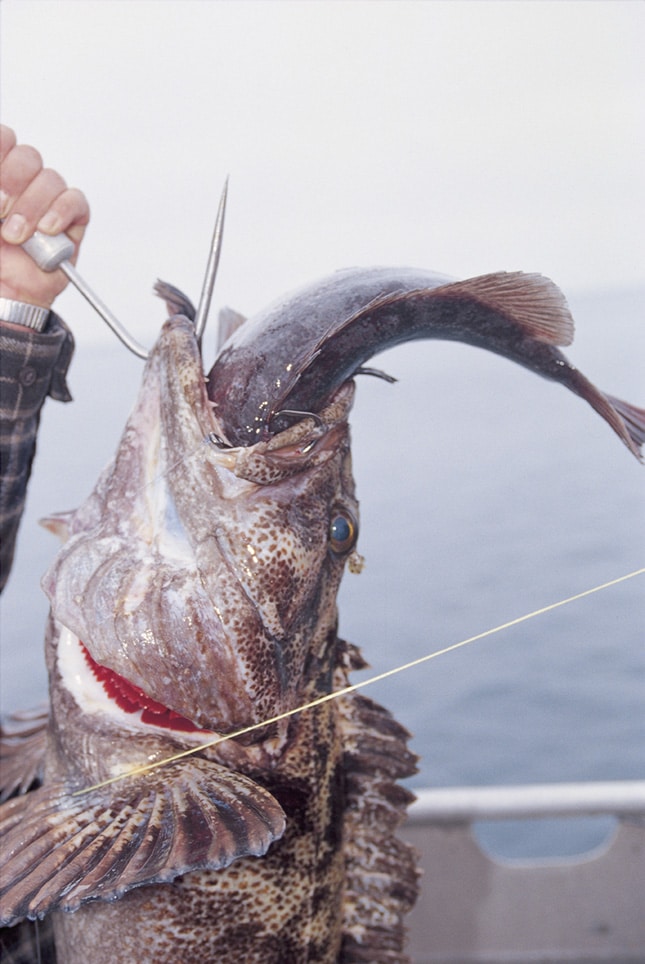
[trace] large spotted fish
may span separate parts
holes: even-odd
[[[347,684],[349,671],[363,665],[358,650],[337,637],[336,595],[344,567],[357,559],[358,510],[351,471],[348,420],[357,372],[379,350],[412,338],[458,339],[497,352],[574,390],[596,409],[636,456],[645,436],[645,412],[600,393],[556,348],[572,338],[572,322],[561,292],[542,276],[502,273],[455,283],[423,271],[378,269],[344,271],[292,295],[237,329],[222,348],[206,379],[188,303],[170,289],[163,289],[173,311],[146,365],[140,395],[114,458],[84,506],[52,525],[67,539],[43,582],[52,605],[46,648],[52,698],[48,723],[36,721],[5,741],[5,801],[0,812],[3,925],[46,917],[53,922],[58,960],[67,964],[198,962],[289,964],[303,962],[404,962],[404,918],[416,898],[417,876],[413,855],[395,836],[411,795],[396,783],[415,769],[404,731],[382,707],[353,693],[263,726],[265,722]],[[203,743],[257,724],[260,728],[205,748]],[[154,769],[137,770],[196,747],[197,751]]]

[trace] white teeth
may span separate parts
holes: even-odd
[[[122,726],[145,726],[141,720],[141,712],[127,713],[109,698],[102,685],[94,676],[84,656],[79,638],[63,625],[60,632],[58,647],[58,667],[64,684],[75,700],[81,710],[86,713],[107,715]]]
[[[61,626],[58,647],[58,667],[63,684],[73,697],[82,712],[90,714],[100,714],[110,717],[111,721],[121,728],[142,730],[172,735],[175,740],[179,735],[182,741],[192,744],[202,741],[207,730],[194,733],[176,730],[166,726],[158,727],[142,721],[142,710],[130,713],[120,708],[117,703],[108,696],[103,686],[93,674],[84,655],[81,642],[67,627]]]

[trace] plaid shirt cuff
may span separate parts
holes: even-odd
[[[58,316],[51,312],[44,332],[0,323],[0,592],[6,582],[13,558],[16,535],[24,506],[27,484],[31,470],[41,409],[47,396],[62,401],[72,400],[66,381],[66,374],[72,356],[74,344],[71,333]]]

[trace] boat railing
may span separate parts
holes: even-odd
[[[409,919],[409,953],[414,964],[522,964],[530,962],[645,964],[645,780],[588,783],[544,784],[510,787],[469,787],[414,790],[417,796],[401,833],[419,852],[422,871],[421,896]],[[486,853],[477,841],[473,827],[478,821],[535,820],[564,817],[573,818],[606,815],[616,818],[610,837],[591,851],[574,856],[527,859],[506,859]]]

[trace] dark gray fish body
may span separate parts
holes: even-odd
[[[415,769],[404,730],[379,706],[353,693],[269,724],[265,721],[346,686],[351,670],[362,665],[358,651],[337,637],[336,595],[345,564],[352,561],[358,526],[347,421],[354,393],[352,377],[373,354],[407,339],[435,337],[464,341],[494,351],[574,390],[598,410],[635,455],[645,434],[645,412],[601,394],[554,347],[572,340],[572,321],[558,288],[537,275],[502,274],[456,282],[412,270],[346,271],[289,297],[231,335],[205,381],[192,322],[178,314],[167,322],[146,367],[141,392],[117,452],[88,500],[66,523],[67,540],[43,582],[53,611],[46,645],[52,698],[48,732],[38,726],[5,741],[5,796],[0,813],[0,840],[6,863],[0,905],[4,925],[52,914],[60,962],[276,962],[404,962],[404,917],[414,901],[417,884],[413,856],[395,837],[410,795],[395,782]],[[260,728],[207,747],[214,738],[260,724]],[[183,297],[172,292],[173,312]],[[140,769],[177,756],[156,769]],[[36,774],[43,786],[28,790]]]
[[[456,282],[434,273],[404,267],[343,270],[284,299],[241,327],[224,346],[209,376],[209,394],[223,423],[227,426],[231,445],[247,445],[270,435],[289,424],[281,410],[317,411],[340,385],[355,374],[365,362],[379,352],[406,341],[429,338],[459,341],[499,354],[576,392],[598,411],[636,456],[643,441],[642,412],[598,391],[555,346],[571,344],[574,324],[562,293],[549,279],[531,273],[498,273]],[[426,427],[419,419],[420,436]],[[624,424],[632,418],[631,429]]]

